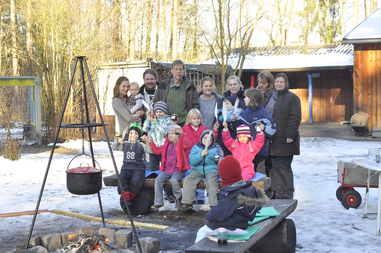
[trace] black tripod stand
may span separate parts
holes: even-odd
[[[29,233],[29,234],[25,250],[28,248],[30,239],[32,234],[34,225],[38,211],[48,174],[54,152],[59,134],[61,128],[81,128],[83,134],[83,130],[87,128],[88,133],[90,150],[93,164],[93,167],[96,167],[95,163],[92,143],[91,132],[91,127],[103,127],[106,138],[107,143],[114,167],[118,181],[118,188],[122,191],[121,183],[114,156],[111,147],[109,138],[104,121],[102,116],[92,80],[85,56],[77,56],[75,59],[75,63],[69,85],[68,85],[66,97],[64,102],[58,127],[53,144],[52,150],[50,156],[40,192]],[[82,84],[82,96],[81,101],[84,101],[86,116],[86,123],[82,118],[82,123],[76,124],[66,124],[62,125],[63,118],[68,101],[70,93],[71,88],[73,84],[78,62],[80,63],[81,74]],[[86,91],[85,74],[84,67],[86,70],[86,74],[88,78],[90,84],[91,92],[94,98],[96,104],[97,110],[101,120],[101,123],[90,123],[89,117],[89,113],[87,97]],[[124,201],[130,220],[138,247],[140,252],[142,252],[141,246],[138,237],[133,221],[124,193],[123,195]],[[99,190],[97,193],[102,217],[103,227],[105,227],[104,217],[100,195]]]

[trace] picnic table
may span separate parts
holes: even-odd
[[[207,238],[205,238],[185,250],[186,253],[216,252],[225,253],[242,253],[248,250],[252,252],[263,252],[291,253],[295,252],[296,242],[296,231],[294,223],[291,219],[284,219],[296,209],[297,203],[297,199],[271,199],[267,205],[267,206],[271,206],[280,213],[280,215],[267,219],[255,224],[255,226],[260,226],[259,230],[246,241],[244,242],[238,242],[223,244],[219,244]]]

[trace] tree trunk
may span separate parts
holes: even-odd
[[[173,11],[172,30],[172,60],[176,60],[177,59],[178,47],[178,29],[179,11],[179,0],[173,0]]]
[[[192,57],[192,61],[196,61],[197,60],[198,52],[198,47],[197,43],[198,39],[197,37],[198,25],[198,7],[197,9],[198,4],[198,0],[194,0],[194,7],[193,5],[194,17],[193,34],[192,50],[192,54],[191,59]]]
[[[13,72],[13,76],[16,76],[17,74],[18,67],[17,64],[17,56],[16,49],[17,45],[16,38],[16,22],[15,17],[16,19],[15,8],[15,0],[11,0],[10,2],[11,6],[11,28],[12,46],[12,62]]]
[[[147,38],[146,43],[146,48],[145,52],[146,56],[145,59],[149,57],[151,57],[151,41],[152,23],[152,19],[153,11],[152,0],[148,0],[147,13],[147,24],[146,22],[147,27],[147,31],[146,38]]]
[[[357,26],[358,24],[358,0],[353,0],[353,28]]]
[[[120,35],[122,43],[123,49],[121,50],[125,51],[124,50],[128,51],[128,38],[129,38],[128,34],[129,34],[127,26],[127,21],[128,17],[127,10],[127,2],[126,0],[122,0],[121,3],[121,33]],[[128,57],[128,53],[126,52],[127,53],[123,53],[124,59],[122,60],[126,60]],[[102,32],[104,32],[103,30]]]
[[[290,14],[293,13],[294,1],[295,0],[292,0],[291,5],[291,9],[286,13],[290,13],[286,16],[288,16],[287,20],[286,27],[284,35],[284,44],[282,45],[286,45],[287,41],[287,34],[289,30],[292,16],[294,16]]]
[[[155,48],[155,58],[158,59],[159,55],[159,50],[158,52],[159,45],[159,41],[160,25],[162,22],[160,20],[160,14],[161,0],[157,0],[157,8],[156,25],[156,31]],[[165,7],[164,8],[165,10]]]
[[[367,0],[364,0],[364,4],[365,18],[369,17],[368,16],[367,7]]]
[[[162,22],[163,26],[163,32],[164,38],[163,36],[164,41],[164,45],[163,49],[164,49],[162,53],[163,57],[165,55],[169,55],[168,46],[167,22],[167,16],[166,12],[167,6],[167,0],[163,0],[163,18]],[[160,58],[162,58],[161,56]]]
[[[373,4],[373,12],[377,10],[377,0],[372,0]]]
[[[343,1],[345,0],[339,0],[340,8],[340,22],[341,30],[340,28],[341,32],[341,40],[343,40],[344,32],[344,3]]]
[[[131,8],[132,6],[130,18],[131,19],[130,32],[129,40],[130,42],[130,60],[134,61],[136,58],[136,50],[135,46],[136,40],[135,35],[136,37],[136,27],[137,19],[136,21],[137,13],[137,2],[136,0],[132,0],[131,3]]]

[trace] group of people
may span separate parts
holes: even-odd
[[[215,212],[228,203],[229,207],[240,205],[236,197],[233,206],[230,198],[244,195],[249,198],[256,199],[255,204],[262,203],[264,195],[257,189],[247,189],[256,172],[269,175],[272,180],[273,199],[292,199],[294,191],[293,175],[291,165],[294,155],[299,155],[299,134],[298,129],[301,119],[301,105],[298,96],[289,91],[288,77],[282,72],[274,77],[270,72],[262,72],[258,74],[258,87],[245,90],[238,76],[232,76],[227,79],[228,89],[221,96],[215,92],[215,86],[211,77],[204,77],[200,82],[200,92],[185,75],[185,64],[179,59],[172,63],[170,76],[161,83],[157,83],[157,72],[148,68],[143,75],[144,84],[140,88],[137,83],[130,83],[127,77],[119,77],[114,87],[112,105],[118,119],[120,134],[113,144],[113,148],[124,152],[123,164],[120,175],[122,186],[121,196],[125,196],[128,205],[132,205],[132,201],[144,185],[145,170],[159,170],[155,183],[155,195],[153,209],[158,209],[164,205],[164,191],[169,201],[173,198],[176,203],[176,208],[183,211],[192,210],[195,196],[197,203],[204,203],[205,192],[197,188],[198,183],[204,179],[210,207],[211,207],[208,229],[222,224],[213,219]],[[250,219],[259,209],[253,206],[240,211],[240,218]],[[173,189],[163,189],[164,182],[169,178]],[[219,178],[225,187],[219,190]],[[185,178],[182,190],[179,181]],[[252,215],[243,215],[244,210]]]

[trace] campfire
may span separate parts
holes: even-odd
[[[93,235],[79,235],[79,240],[76,242],[70,242],[65,246],[61,249],[57,249],[54,253],[82,253],[103,252],[109,252],[107,251],[121,249],[107,242],[110,241],[106,238],[103,239],[104,236],[98,235],[99,236]]]

